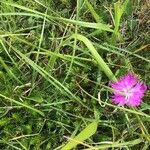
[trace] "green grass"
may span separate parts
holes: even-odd
[[[111,94],[112,90],[109,86],[110,81],[114,81],[122,75],[130,71],[135,72],[149,87],[150,83],[150,56],[149,52],[150,42],[150,34],[149,27],[150,23],[149,12],[150,14],[148,1],[124,0],[125,1],[109,0],[58,0],[54,1],[50,0],[0,0],[0,102],[0,150],[53,150],[86,149],[90,150],[113,149],[128,149],[148,150],[150,141],[149,127],[150,119],[150,104],[149,100],[150,96],[149,90],[144,97],[142,105],[136,108],[117,106],[111,102]]]

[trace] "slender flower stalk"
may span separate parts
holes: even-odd
[[[130,106],[139,106],[141,104],[142,100],[143,96],[144,98],[144,93],[146,92],[147,88],[146,84],[142,81],[138,79],[138,78],[135,74],[131,73],[127,73],[129,74],[123,76],[115,82],[111,82],[111,87],[114,89],[112,97],[112,102],[121,106],[127,105]]]

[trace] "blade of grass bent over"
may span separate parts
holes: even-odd
[[[76,38],[81,41],[84,42],[84,43],[87,47],[91,53],[93,57],[97,62],[99,67],[106,75],[110,80],[114,81],[118,80],[116,78],[108,66],[104,61],[103,59],[96,50],[92,44],[90,40],[89,40],[84,36],[79,34],[75,34],[70,37],[71,38]]]
[[[12,6],[18,8],[22,10],[26,10],[24,11],[35,13],[30,15],[34,15],[37,14],[35,15],[39,17],[43,16],[42,17],[46,16],[46,20],[50,20],[61,21],[68,23],[70,23],[81,26],[89,28],[92,28],[106,31],[110,32],[114,32],[113,31],[110,27],[111,26],[103,23],[95,23],[87,22],[79,21],[71,19],[69,19],[61,17],[57,17],[48,15],[35,10],[33,10],[29,8],[25,7],[21,5],[16,4],[18,3],[5,2],[5,4],[4,2],[0,0],[1,3],[4,3],[4,4]],[[20,13],[15,12],[19,15],[21,15],[21,11]],[[24,13],[24,15],[27,14],[25,15],[29,15],[28,13]],[[14,13],[12,13],[12,15],[17,15]],[[4,15],[5,14],[0,14],[0,15]],[[10,14],[11,16],[11,13]]]

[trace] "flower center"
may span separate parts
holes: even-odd
[[[133,95],[132,88],[128,89],[130,88],[127,88],[123,90],[123,94],[124,92],[126,102],[128,102],[130,97]]]

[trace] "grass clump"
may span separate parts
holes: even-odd
[[[26,149],[42,150],[73,149],[139,149],[144,150],[148,149],[150,141],[149,128],[150,115],[149,114],[149,90],[145,95],[143,104],[135,109],[114,105],[111,101],[111,93],[112,89],[109,86],[110,81],[116,81],[118,77],[130,71],[137,74],[149,85],[149,76],[150,56],[148,51],[149,47],[149,5],[148,1],[132,1],[82,0],[59,0],[55,1],[45,0],[25,0],[4,0],[0,2],[0,90],[0,149],[7,149],[18,150]]]

